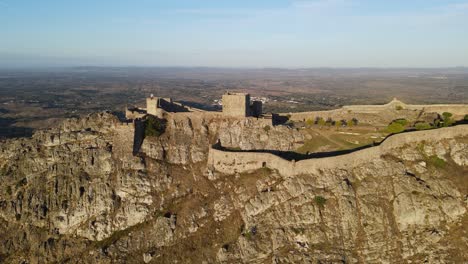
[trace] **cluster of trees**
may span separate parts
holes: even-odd
[[[452,117],[453,116],[452,113],[446,112],[444,112],[441,117],[440,115],[434,122],[434,127],[447,127],[452,125],[456,122],[455,121]]]
[[[313,121],[313,119],[307,119],[305,122],[308,127],[310,127],[314,125],[325,126],[340,126],[344,127],[345,126],[354,126],[358,124],[358,119],[354,118],[350,120],[344,120],[344,119],[336,121],[331,118],[327,118],[326,121],[324,118],[320,117],[316,117]]]
[[[447,127],[453,125],[456,121],[452,118],[453,114],[445,111],[442,115],[435,119],[433,123],[423,122],[416,122],[413,126],[414,129],[419,130],[425,130],[434,128]],[[409,126],[408,120],[404,119],[396,119],[390,123],[387,127],[387,132],[392,133],[399,133],[405,131]],[[466,115],[464,120],[468,120],[468,115]]]

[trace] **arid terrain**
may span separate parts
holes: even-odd
[[[58,123],[60,119],[106,110],[121,114],[126,104],[143,104],[143,99],[151,93],[164,97],[172,97],[189,105],[205,109],[220,110],[219,101],[225,90],[245,91],[264,102],[264,112],[294,112],[337,108],[343,105],[362,104],[381,104],[386,103],[396,96],[406,103],[468,103],[468,70],[464,68],[440,69],[300,69],[295,70],[273,69],[226,69],[204,68],[105,68],[83,67],[45,70],[0,70],[0,137],[12,137],[30,135],[34,129],[47,127]]]

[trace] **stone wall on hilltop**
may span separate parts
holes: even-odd
[[[298,131],[285,127],[266,127],[251,119],[209,118],[185,114],[168,117],[168,127],[161,137],[145,138],[139,153],[133,153],[133,126],[121,123],[111,114],[101,113],[66,121],[54,128],[37,132],[30,138],[2,141],[0,147],[0,263],[311,263],[463,263],[468,257],[467,231],[468,219],[466,176],[468,172],[468,140],[465,126],[402,134],[390,138],[377,148],[378,155],[363,155],[359,151],[342,157],[297,161],[294,168],[309,167],[311,161],[315,169],[292,175],[287,174],[290,162],[269,154],[272,160],[263,166],[264,153],[243,152],[237,159],[227,158],[223,170],[245,163],[246,169],[232,174],[212,169],[216,165],[209,147],[219,139],[233,150],[274,149],[287,151],[295,148],[304,139]]]
[[[409,145],[415,146],[419,142],[440,140],[454,138],[468,135],[468,125],[460,125],[453,127],[404,133],[391,136],[378,146],[367,148],[350,153],[332,157],[306,159],[299,161],[289,161],[285,160],[280,157],[270,153],[246,152],[226,151],[210,148],[209,153],[208,165],[221,172],[227,174],[232,174],[253,171],[263,168],[267,168],[276,170],[282,175],[287,176],[291,176],[310,173],[315,173],[319,170],[334,168],[342,168],[358,166],[363,163],[365,163],[389,153],[394,149]]]

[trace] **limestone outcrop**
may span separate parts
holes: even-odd
[[[77,119],[70,119],[54,128],[36,132],[32,138],[0,142],[0,263],[344,263],[461,263],[467,259],[468,189],[465,178],[468,174],[468,134],[460,133],[453,137],[437,137],[424,141],[413,138],[409,144],[394,145],[391,151],[361,159],[359,165],[317,167],[309,172],[289,175],[264,167],[254,170],[229,174],[213,169],[208,162],[209,147],[219,139],[223,145],[235,150],[293,150],[304,140],[301,133],[285,126],[266,126],[249,120],[223,119],[206,121],[189,116],[168,117],[166,131],[160,137],[146,138],[135,154],[133,142],[135,130],[132,124],[125,124],[109,113],[100,113]],[[460,127],[447,128],[447,133]]]

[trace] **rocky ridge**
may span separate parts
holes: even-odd
[[[468,188],[465,183],[468,172],[468,136],[405,146],[388,155],[373,158],[359,167],[321,170],[315,174],[286,177],[267,169],[235,175],[225,175],[207,168],[206,163],[209,146],[219,138],[224,146],[245,150],[254,149],[293,150],[305,139],[293,129],[281,126],[266,128],[249,121],[225,120],[207,123],[199,122],[188,117],[169,119],[166,132],[158,138],[145,138],[137,156],[132,155],[132,127],[123,125],[111,114],[101,113],[78,119],[71,119],[50,130],[37,132],[31,139],[9,140],[0,144],[0,175],[2,182],[0,193],[0,261],[7,263],[174,263],[317,263],[419,263],[425,261],[432,263],[459,262],[468,259],[467,231],[462,227],[468,223]]]

